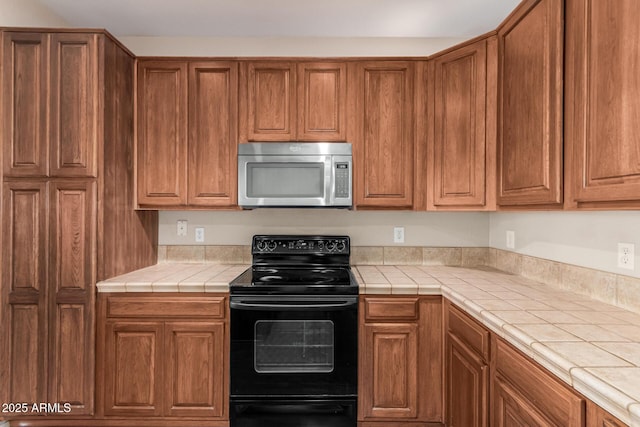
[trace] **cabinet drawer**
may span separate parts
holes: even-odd
[[[191,296],[187,297],[181,296],[177,297],[163,296],[150,297],[140,296],[109,296],[107,302],[107,317],[111,318],[142,317],[167,318],[225,318],[226,297],[222,296]]]
[[[450,333],[454,335],[463,341],[486,360],[489,360],[490,338],[489,331],[482,326],[468,315],[452,304],[448,304],[447,317],[448,329]]]
[[[405,320],[410,319],[418,319],[419,315],[418,304],[418,297],[414,298],[366,298],[364,302],[365,304],[365,320],[388,320],[401,319]]]

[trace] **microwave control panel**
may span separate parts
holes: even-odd
[[[350,198],[349,189],[350,173],[349,166],[348,162],[339,162],[335,164],[335,198]]]

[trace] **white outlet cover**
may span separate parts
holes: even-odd
[[[187,236],[187,220],[177,220],[177,236]]]
[[[205,231],[204,227],[196,227],[195,230],[195,241],[201,243],[205,241]]]
[[[507,230],[506,233],[506,247],[509,249],[514,249],[515,247],[515,232],[511,230]]]
[[[394,243],[404,243],[404,231],[405,231],[404,227],[394,227],[393,235]]]
[[[618,260],[617,267],[630,270],[635,270],[635,245],[632,243],[618,243]]]

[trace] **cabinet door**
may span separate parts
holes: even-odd
[[[105,390],[104,394],[105,402],[104,415],[135,416],[142,416],[146,417],[162,415],[162,407],[163,391],[166,387],[164,381],[162,368],[163,326],[161,322],[145,322],[107,321],[105,328]]]
[[[562,118],[563,95],[562,91],[563,73],[563,1],[553,0],[525,0],[498,31],[500,59],[499,76],[500,87],[499,106],[498,187],[498,204],[502,206],[533,205],[543,206],[558,205],[562,202]]]
[[[187,161],[187,67],[186,62],[168,61],[141,61],[138,65],[138,94],[137,175],[137,191],[138,205],[145,207],[179,206],[187,204],[187,177],[186,173]]]
[[[357,111],[358,123],[355,138],[354,154],[355,170],[355,203],[357,207],[408,208],[413,207],[413,162],[414,158],[413,99],[414,69],[413,64],[408,62],[375,62],[359,64],[357,73],[358,81]]]
[[[237,84],[238,67],[237,63],[227,62],[204,62],[189,64],[189,125],[188,158],[188,204],[198,206],[231,206],[236,204],[237,188]]]
[[[58,177],[97,176],[98,130],[98,109],[100,102],[98,64],[98,34],[60,33],[51,35],[50,82],[50,175]]]
[[[298,68],[298,121],[297,136],[299,140],[308,141],[346,141],[347,82],[346,63],[299,63]]]
[[[627,425],[609,413],[592,402],[588,400],[587,405],[587,427],[624,427]]]
[[[492,336],[491,361],[492,365],[491,372],[491,426],[531,426],[583,427],[585,422],[585,404],[584,399],[501,339]]]
[[[49,326],[51,347],[49,353],[50,370],[49,401],[70,403],[74,414],[91,414],[93,410],[94,347],[93,314],[95,283],[95,272],[94,255],[95,249],[96,197],[94,181],[75,180],[73,181],[52,181],[50,185],[50,223],[51,227],[49,275],[50,279],[49,288],[50,309]]]
[[[362,329],[364,344],[361,350],[360,363],[360,376],[361,380],[359,390],[359,419],[391,418],[396,419],[415,419],[418,415],[418,383],[417,378],[418,366],[418,327],[416,323],[366,323]]]
[[[241,142],[250,141],[287,141],[296,139],[296,69],[295,64],[287,62],[251,62],[243,65],[241,104],[242,108],[241,123]]]
[[[227,350],[225,345],[226,341],[225,322],[168,322],[165,327],[165,340],[167,353],[165,378],[167,394],[165,400],[167,406],[164,411],[165,415],[182,416],[223,417],[227,413],[226,409],[228,398],[228,367],[226,361]]]
[[[493,421],[491,425],[495,427],[528,427],[532,426],[541,427],[562,427],[562,424],[555,424],[546,418],[532,402],[524,396],[501,377],[497,377],[494,381],[494,387],[492,397],[492,411]]]
[[[640,199],[640,137],[637,126],[640,115],[640,64],[637,59],[640,55],[640,29],[636,23],[640,14],[640,2],[633,0],[567,0],[566,36],[567,40],[566,111],[565,134],[570,165],[566,180],[572,185],[568,190],[574,192],[570,196],[569,205],[599,202],[618,202],[618,206],[630,206],[619,201],[635,201],[635,207]]]
[[[46,184],[42,182],[5,182],[3,186],[2,287],[1,307],[2,321],[0,334],[2,370],[0,393],[3,402],[46,402],[47,352],[47,308],[46,304],[47,290],[47,197]]]
[[[447,397],[447,425],[451,427],[488,427],[488,393],[489,389],[488,366],[479,356],[453,334],[449,333],[447,339],[446,370]]]
[[[489,98],[487,78],[487,40],[481,40],[473,44],[464,46],[433,60],[431,77],[433,88],[433,137],[429,139],[433,145],[429,158],[429,168],[433,177],[426,182],[433,187],[433,196],[430,204],[432,208],[466,206],[477,208],[485,207],[487,199],[485,191],[493,192],[486,188],[486,157],[493,154],[487,148],[496,146],[487,139],[487,107],[490,99],[495,103],[495,97]],[[493,72],[490,77],[495,79]]]
[[[2,74],[1,79],[2,101],[0,122],[2,123],[1,138],[4,159],[3,172],[5,176],[46,176],[48,172],[47,149],[47,86],[48,36],[43,33],[4,32],[2,36],[3,40]]]

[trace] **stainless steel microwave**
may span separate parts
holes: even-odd
[[[323,207],[350,208],[352,204],[352,148],[350,143],[278,143],[251,143],[239,144],[238,153],[238,204],[244,208],[269,207]]]

